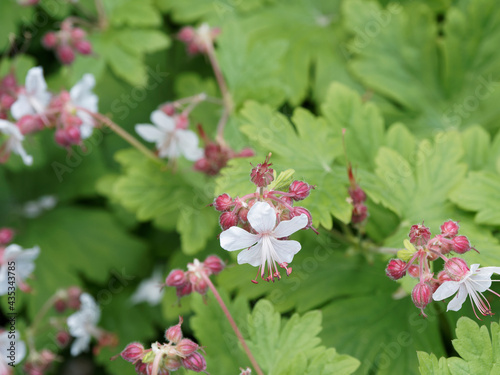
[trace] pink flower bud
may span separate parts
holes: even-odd
[[[406,272],[407,263],[399,259],[391,259],[388,264],[386,270],[386,275],[393,280],[397,280],[405,276]]]
[[[198,171],[212,175],[210,172],[211,172],[211,166],[209,162],[206,158],[201,158],[194,163],[193,168]]]
[[[56,340],[59,347],[64,348],[68,345],[71,339],[71,337],[69,333],[65,331],[59,331],[56,335]]]
[[[419,225],[413,225],[410,230],[409,236],[410,238],[410,242],[420,246],[424,246],[429,240],[431,236],[431,233],[429,229],[422,224],[417,224]]]
[[[70,46],[66,45],[60,45],[56,50],[57,55],[62,64],[68,65],[72,63],[75,59],[75,55],[73,50]]]
[[[81,304],[80,297],[82,293],[81,289],[80,288],[75,286],[76,287],[69,287],[67,291],[68,295],[68,307],[71,309],[77,310],[79,309]]]
[[[304,199],[308,197],[310,193],[311,189],[315,188],[314,187],[302,181],[293,181],[289,188],[289,193],[293,194],[292,199],[299,201]]]
[[[449,259],[444,266],[444,270],[449,277],[453,281],[458,281],[462,279],[470,270],[467,264],[464,260],[460,258],[455,257]]]
[[[234,206],[233,200],[228,194],[224,193],[224,194],[220,195],[216,198],[215,199],[213,205],[216,210],[221,212],[228,211]]]
[[[206,281],[203,278],[199,278],[197,277],[193,280],[192,284],[194,292],[195,291],[202,295],[204,295],[206,294],[208,289],[208,285]]]
[[[167,277],[165,282],[167,286],[171,286],[178,287],[185,285],[188,281],[185,272],[179,269],[175,269],[171,271]]]
[[[264,163],[261,163],[252,169],[251,174],[251,180],[256,186],[261,187],[265,187],[269,185],[274,179],[273,169],[269,168],[273,163],[269,163],[270,153],[266,158]]]
[[[10,109],[13,104],[16,100],[16,98],[12,96],[7,94],[2,94],[0,100],[0,106],[5,109]]]
[[[176,292],[177,296],[180,298],[187,295],[191,294],[192,290],[192,284],[188,282],[184,285],[177,287]]]
[[[4,77],[1,82],[0,85],[7,89],[13,90],[15,91],[17,87],[17,81],[15,75],[11,73],[10,73]]]
[[[408,269],[408,272],[411,277],[415,278],[419,278],[419,267],[415,265],[411,265]]]
[[[432,300],[432,293],[431,289],[428,284],[424,283],[419,283],[412,289],[412,300],[416,307],[421,309],[423,316],[424,315],[423,310]]]
[[[164,360],[164,366],[167,370],[172,371],[177,371],[182,365],[182,364],[181,360],[177,357],[165,357]]]
[[[291,206],[293,206],[293,199],[289,197],[285,196],[281,196],[283,197],[280,197],[280,199],[282,202]]]
[[[354,224],[358,224],[363,222],[368,216],[367,206],[363,203],[355,203],[353,209],[351,218],[351,222]]]
[[[58,40],[57,34],[53,32],[49,32],[45,34],[42,40],[42,43],[45,48],[50,49],[54,48],[57,44]]]
[[[166,103],[161,107],[161,111],[162,111],[168,116],[172,117],[176,113],[176,109],[174,105],[171,103]]]
[[[54,302],[54,306],[55,310],[59,313],[63,313],[66,309],[67,308],[67,304],[65,300],[60,298]]]
[[[66,126],[65,132],[67,141],[71,144],[79,144],[81,141],[81,133],[79,127],[72,125],[67,127]]]
[[[27,134],[42,130],[44,127],[44,123],[41,117],[36,115],[25,115],[18,120],[17,125],[22,134]]]
[[[184,338],[176,345],[176,349],[179,353],[182,356],[186,357],[190,355],[195,352],[199,348],[198,344],[197,344],[191,340],[186,338]]]
[[[14,236],[14,230],[10,228],[5,227],[0,229],[0,245],[5,245],[11,242]]]
[[[224,261],[217,256],[213,255],[211,255],[206,258],[204,262],[204,266],[210,270],[211,274],[217,275],[219,273],[224,269],[226,265]]]
[[[144,354],[144,348],[142,344],[135,342],[128,344],[124,350],[120,353],[120,356],[125,360],[131,363],[134,363],[142,358]]]
[[[74,41],[74,46],[77,51],[84,55],[88,55],[92,53],[92,46],[90,42],[86,40],[79,40],[75,42]]]
[[[245,207],[243,207],[238,210],[238,217],[241,222],[248,222],[248,215],[249,209]]]
[[[179,129],[187,129],[189,125],[189,120],[187,116],[187,115],[182,114],[177,116],[176,115],[175,120],[176,128]]]
[[[185,43],[189,43],[190,42],[194,39],[195,35],[195,31],[192,27],[186,26],[181,29],[177,35],[177,38],[181,41]]]
[[[232,212],[223,212],[220,217],[219,220],[220,225],[223,230],[226,230],[233,226],[236,226],[238,222],[238,217]]]
[[[449,220],[441,225],[440,230],[441,228],[441,234],[446,237],[451,238],[455,237],[458,233],[459,228],[459,224],[455,221]]]
[[[60,146],[67,147],[71,145],[71,144],[67,138],[67,135],[65,129],[57,129],[54,136],[56,143],[60,145]]]
[[[72,29],[70,33],[71,33],[71,38],[75,40],[77,40],[85,38],[86,34],[86,33],[83,29],[76,27]]]
[[[169,341],[175,344],[176,344],[182,340],[183,336],[183,334],[181,328],[183,321],[182,317],[179,317],[179,323],[175,325],[168,328],[165,333],[165,338]]]
[[[138,375],[148,375],[147,372],[147,370],[148,364],[144,363],[140,361],[138,361],[135,365],[135,370]]]
[[[239,157],[243,157],[241,158],[247,157],[251,157],[255,155],[255,152],[250,148],[244,148],[235,156]]]
[[[206,370],[206,363],[205,359],[200,353],[196,352],[194,352],[190,356],[181,359],[182,363],[185,368],[196,372],[200,372]]]
[[[439,284],[441,284],[447,281],[451,281],[451,279],[449,275],[443,270],[438,273],[438,280]]]
[[[366,201],[366,195],[364,191],[358,186],[354,187],[356,188],[350,187],[349,186],[348,192],[354,204],[359,203]]]
[[[461,254],[463,254],[472,249],[469,241],[467,237],[465,236],[457,236],[453,238],[453,249],[456,253]]]

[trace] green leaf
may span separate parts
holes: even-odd
[[[447,366],[446,359],[442,358],[438,361],[437,357],[433,354],[428,354],[418,350],[417,355],[419,362],[419,366],[420,374],[425,375],[449,375],[448,367]]]
[[[0,51],[5,50],[10,45],[10,41],[9,37],[12,36],[16,37],[18,33],[18,29],[22,23],[32,19],[33,12],[33,8],[28,6],[24,7],[19,5],[16,0],[4,0],[0,2],[0,35],[2,36],[0,39]]]
[[[114,26],[121,26],[126,25],[134,27],[146,27],[151,26],[153,27],[161,25],[162,20],[160,15],[156,8],[152,5],[152,0],[145,0],[139,3],[133,0],[122,0],[119,5],[115,6],[110,13],[110,23]]]
[[[140,30],[132,30],[126,29],[118,31],[116,38],[121,47],[127,50],[131,53],[139,55],[163,50],[169,47],[171,42],[169,38],[165,34],[165,33],[159,30],[150,30],[146,29]]]

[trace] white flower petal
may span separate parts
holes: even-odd
[[[462,284],[459,288],[458,291],[457,295],[450,301],[447,307],[447,311],[451,310],[454,311],[459,311],[462,306],[468,294],[467,291],[466,286]]]
[[[203,157],[203,150],[198,147],[199,141],[197,135],[193,131],[189,130],[184,130],[180,129],[176,131],[176,138],[178,139],[180,151],[185,158],[190,161],[195,161]]]
[[[275,259],[279,264],[284,262],[288,263],[292,262],[294,255],[301,250],[301,245],[298,241],[290,240],[278,240],[274,238],[270,237],[271,243],[278,258]]]
[[[135,132],[145,140],[149,142],[160,142],[163,138],[166,135],[156,127],[152,125],[148,124],[139,124],[135,126]]]
[[[433,298],[435,301],[439,301],[447,298],[456,293],[459,288],[461,284],[461,282],[453,281],[446,281],[438,287],[438,288],[433,294]]]
[[[263,244],[260,240],[256,245],[244,250],[239,253],[237,258],[238,264],[243,264],[247,263],[253,266],[260,266],[260,265],[264,266],[262,258],[262,248]]]
[[[31,94],[43,92],[47,91],[47,85],[43,75],[43,71],[42,67],[32,67],[28,72],[26,77],[25,86],[27,92]]]
[[[280,222],[273,232],[274,237],[279,238],[285,237],[289,236],[297,231],[306,227],[308,223],[308,218],[304,213],[299,216],[295,217],[290,220]]]
[[[91,323],[97,324],[100,318],[100,310],[96,302],[92,296],[87,293],[82,293],[80,297],[80,299],[81,305],[80,310],[85,312]]]
[[[491,287],[492,282],[491,280],[492,272],[479,272],[470,276],[467,282],[472,288],[479,292],[483,292],[487,290]]]
[[[12,115],[14,119],[18,120],[22,118],[23,116],[28,115],[32,115],[36,113],[29,101],[27,96],[23,94],[20,94],[17,99],[12,105],[10,109]]]
[[[222,248],[228,251],[233,251],[242,249],[250,247],[254,244],[259,240],[259,236],[255,234],[252,234],[243,229],[239,227],[234,226],[224,231],[220,235],[220,244]]]
[[[268,233],[272,231],[276,225],[276,212],[273,207],[269,204],[265,202],[256,202],[250,209],[247,216],[249,222],[253,229],[259,233]]]
[[[72,356],[76,356],[85,351],[87,351],[90,343],[91,337],[89,336],[82,336],[75,339],[72,344],[71,349],[70,351]]]
[[[152,122],[162,130],[166,132],[172,132],[175,128],[175,122],[174,118],[167,115],[162,111],[160,110],[156,110],[152,112],[151,117],[150,117]]]
[[[92,112],[98,112],[98,97],[92,91],[95,85],[95,77],[91,74],[85,74],[82,78],[70,91],[70,95],[72,102],[75,106],[82,107]]]
[[[131,297],[129,301],[133,304],[137,304],[142,302],[146,302],[152,306],[159,304],[162,299],[164,293],[164,289],[160,291],[160,286],[164,280],[162,279],[162,275],[159,269],[156,269],[151,277],[145,280],[141,281],[137,289]]]

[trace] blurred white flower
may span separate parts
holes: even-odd
[[[161,287],[164,282],[161,271],[157,268],[153,273],[151,277],[142,281],[135,292],[131,297],[131,301],[134,305],[142,302],[146,302],[152,306],[159,304],[164,294],[164,290],[161,290]]]
[[[92,296],[86,293],[82,293],[80,297],[81,307],[80,305],[80,310],[74,313],[68,317],[67,322],[70,334],[75,338],[70,351],[72,356],[76,356],[84,351],[88,350],[91,338],[94,336],[99,338],[101,330],[96,326],[100,318],[100,310]]]
[[[41,215],[45,211],[53,209],[57,203],[57,197],[52,195],[45,195],[36,200],[26,202],[23,206],[22,211],[23,216],[30,218],[35,218]]]
[[[9,271],[15,273],[15,283],[21,290],[26,291],[30,290],[29,286],[24,282],[33,272],[35,268],[34,260],[38,257],[40,250],[38,246],[36,246],[30,249],[24,249],[20,246],[16,244],[11,244],[0,252],[0,295],[4,295],[7,294],[9,286],[9,277],[8,279],[9,266],[13,265],[14,269]]]
[[[165,157],[172,158],[178,158],[181,154],[187,159],[191,161],[195,161],[199,159],[203,156],[203,150],[198,147],[199,141],[197,136],[193,131],[185,129],[176,125],[176,119],[159,110],[155,110],[151,115],[151,120],[154,125],[148,124],[139,124],[135,126],[136,132],[144,139],[149,142],[154,142],[158,151],[158,155],[161,159]]]
[[[0,132],[6,136],[6,140],[4,142],[0,147],[0,159],[5,160],[9,157],[10,153],[12,152],[20,156],[26,165],[32,165],[33,161],[32,156],[28,155],[24,149],[22,142],[24,138],[19,129],[16,125],[6,120],[0,119]]]
[[[70,91],[71,104],[75,107],[80,107],[92,112],[98,112],[98,96],[91,91],[95,85],[95,77],[91,74],[85,74],[80,81],[76,83]],[[82,125],[80,126],[81,138],[84,139],[88,138],[92,133],[95,122],[91,115],[81,110],[76,109],[77,116],[82,120]]]
[[[34,67],[28,71],[24,88],[18,95],[16,102],[14,102],[11,108],[11,115],[17,120],[26,115],[42,114],[46,109],[51,99],[51,94],[48,92],[46,83],[43,76],[43,69],[40,67]]]

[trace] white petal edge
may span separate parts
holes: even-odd
[[[237,258],[238,264],[249,264],[255,267],[263,265],[262,262],[262,246],[263,246],[262,242],[256,243],[256,245],[244,250],[239,253]]]
[[[287,263],[291,263],[295,254],[301,250],[301,245],[298,241],[290,240],[278,240],[271,237],[271,243],[279,259],[275,259],[280,263],[286,262]]]
[[[22,118],[24,115],[32,115],[36,113],[35,111],[31,105],[26,95],[22,94],[20,94],[17,99],[12,105],[10,109],[12,115],[14,119],[18,120]]]
[[[159,142],[164,137],[164,133],[161,130],[154,126],[149,124],[139,124],[135,126],[135,132],[145,140],[149,142]]]
[[[189,130],[176,130],[176,136],[178,140],[179,144],[180,151],[185,158],[190,161],[194,161],[198,160],[203,157],[203,150],[198,147],[199,141],[198,137],[193,131]]]
[[[154,110],[156,111],[153,111],[150,117],[151,121],[157,126],[161,129],[167,132],[172,132],[175,128],[175,120],[171,117],[165,114],[163,111],[159,110]]]
[[[256,243],[259,239],[259,236],[255,234],[252,234],[243,229],[239,227],[233,226],[226,230],[221,233],[220,238],[220,244],[222,248],[228,251],[232,251],[244,249],[249,247]]]
[[[259,233],[268,233],[272,231],[276,225],[276,212],[273,207],[269,204],[265,202],[256,202],[250,209],[247,216],[249,222],[253,229]]]
[[[273,232],[275,238],[280,238],[289,236],[297,231],[306,227],[308,223],[308,218],[304,213],[299,216],[295,217],[290,220],[280,222]]]
[[[461,284],[460,282],[452,281],[447,281],[442,284],[438,288],[433,294],[433,299],[436,301],[444,300],[445,299],[456,293],[459,288]]]
[[[466,287],[464,284],[461,284],[457,294],[449,303],[447,306],[447,311],[451,310],[454,311],[458,311],[460,310],[468,295]]]

